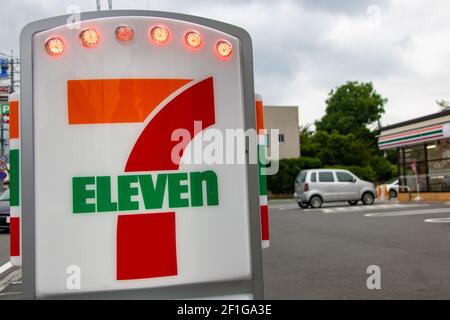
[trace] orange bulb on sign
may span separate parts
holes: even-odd
[[[80,34],[80,38],[84,47],[89,48],[95,47],[98,43],[99,43],[100,39],[98,32],[95,30],[90,28],[83,30]]]
[[[231,43],[225,40],[221,40],[217,42],[216,47],[217,54],[221,57],[226,58],[230,57],[233,51]]]
[[[115,36],[118,41],[125,44],[131,42],[134,36],[134,31],[132,27],[128,25],[121,25],[117,27],[115,31]]]
[[[185,38],[186,44],[190,47],[194,48],[198,48],[202,45],[203,41],[202,37],[200,33],[196,31],[190,31],[186,33]]]
[[[62,39],[58,37],[51,37],[46,41],[45,46],[47,53],[52,56],[56,56],[61,55],[64,51],[65,48],[64,43]]]
[[[155,43],[159,45],[162,45],[168,42],[170,34],[169,29],[163,26],[156,26],[151,29],[150,34],[151,40]]]

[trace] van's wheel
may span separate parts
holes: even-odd
[[[314,208],[319,208],[321,207],[323,202],[321,197],[316,195],[312,197],[311,196],[310,203],[311,207]]]
[[[303,209],[304,209],[308,208],[309,204],[308,203],[298,202],[299,207]]]
[[[352,206],[354,206],[358,204],[358,201],[348,201],[348,203]]]
[[[395,190],[391,189],[389,192],[389,195],[391,199],[396,198],[397,198],[397,192]]]
[[[373,204],[375,199],[374,196],[371,192],[365,192],[362,197],[362,203],[365,205],[371,205]]]

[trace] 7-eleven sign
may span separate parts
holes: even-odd
[[[22,33],[21,52],[23,61],[21,106],[21,173],[24,287],[26,296],[34,298],[79,295],[86,297],[112,297],[179,298],[202,297],[262,298],[260,204],[257,163],[192,162],[190,156],[202,150],[202,139],[227,130],[256,129],[255,104],[251,62],[251,44],[248,35],[241,29],[214,21],[169,13],[149,12],[112,11],[82,14],[81,28],[71,28],[63,18],[55,18],[30,24]],[[248,148],[240,154],[246,159]]]
[[[124,168],[125,173],[141,173],[133,175],[78,177],[73,177],[73,214],[84,214],[106,212],[127,212],[142,209],[146,210],[163,209],[165,196],[167,196],[169,209],[189,207],[217,206],[219,202],[217,174],[211,170],[200,172],[178,173],[180,164],[172,159],[172,151],[179,142],[172,139],[172,133],[179,129],[187,130],[195,138],[194,125],[196,121],[203,123],[202,130],[215,124],[213,77],[209,78],[190,85],[191,80],[165,79],[128,79],[72,80],[68,81],[68,113],[69,125],[110,125],[122,123],[142,123],[163,100],[182,87],[186,89],[166,104],[147,124],[134,143]],[[160,213],[117,214],[116,265],[117,280],[125,280],[178,275],[177,260],[175,211]],[[111,189],[113,179],[117,179],[117,193]],[[133,92],[133,98],[121,100],[129,92]],[[143,207],[138,203],[137,196],[142,196]],[[207,195],[207,199],[203,199],[203,192]],[[153,174],[160,171],[165,173]]]

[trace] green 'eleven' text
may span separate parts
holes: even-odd
[[[163,207],[166,195],[169,208],[201,207],[205,205],[210,206],[217,206],[219,202],[218,195],[218,186],[217,175],[212,171],[184,173],[184,172],[155,174],[123,175],[117,176],[114,184],[117,190],[113,190],[111,176],[72,177],[73,214],[87,213],[158,209]],[[144,208],[140,207],[141,202]]]

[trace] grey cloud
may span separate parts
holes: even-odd
[[[393,102],[387,106],[387,122],[392,122],[428,111],[423,101],[429,101],[432,106],[435,100],[449,97],[444,84],[450,81],[447,70],[440,70],[439,66],[445,67],[445,63],[435,66],[438,52],[450,52],[447,38],[427,44],[420,42],[440,32],[444,35],[448,24],[448,19],[445,14],[450,9],[446,1],[437,1],[432,7],[415,0],[406,4],[387,0],[350,0],[344,1],[322,0],[281,0],[255,0],[251,1],[225,0],[216,1],[206,0],[189,1],[183,0],[114,0],[114,9],[148,9],[179,12],[208,17],[238,25],[248,30],[252,36],[254,45],[255,75],[256,88],[270,104],[297,104],[301,106],[301,123],[311,122],[323,113],[326,96],[330,89],[349,80],[373,81],[380,92]],[[17,0],[2,3],[0,15],[0,51],[7,52],[12,47],[18,55],[19,31],[26,23],[51,16],[65,14],[68,6],[77,3],[83,11],[95,10],[95,0]],[[371,5],[379,5],[382,15],[382,23],[379,30],[365,30],[366,9]],[[408,109],[398,112],[398,105],[409,105]],[[414,95],[407,94],[404,87],[406,82]],[[433,90],[420,90],[427,85]],[[415,105],[413,101],[421,101],[420,105]],[[423,6],[428,11],[422,15]]]
[[[385,0],[347,0],[343,1],[333,0],[300,0],[298,2],[308,9],[325,11],[334,13],[338,13],[352,15],[365,15],[368,7],[372,5],[376,5],[382,8],[388,7],[389,1]]]

